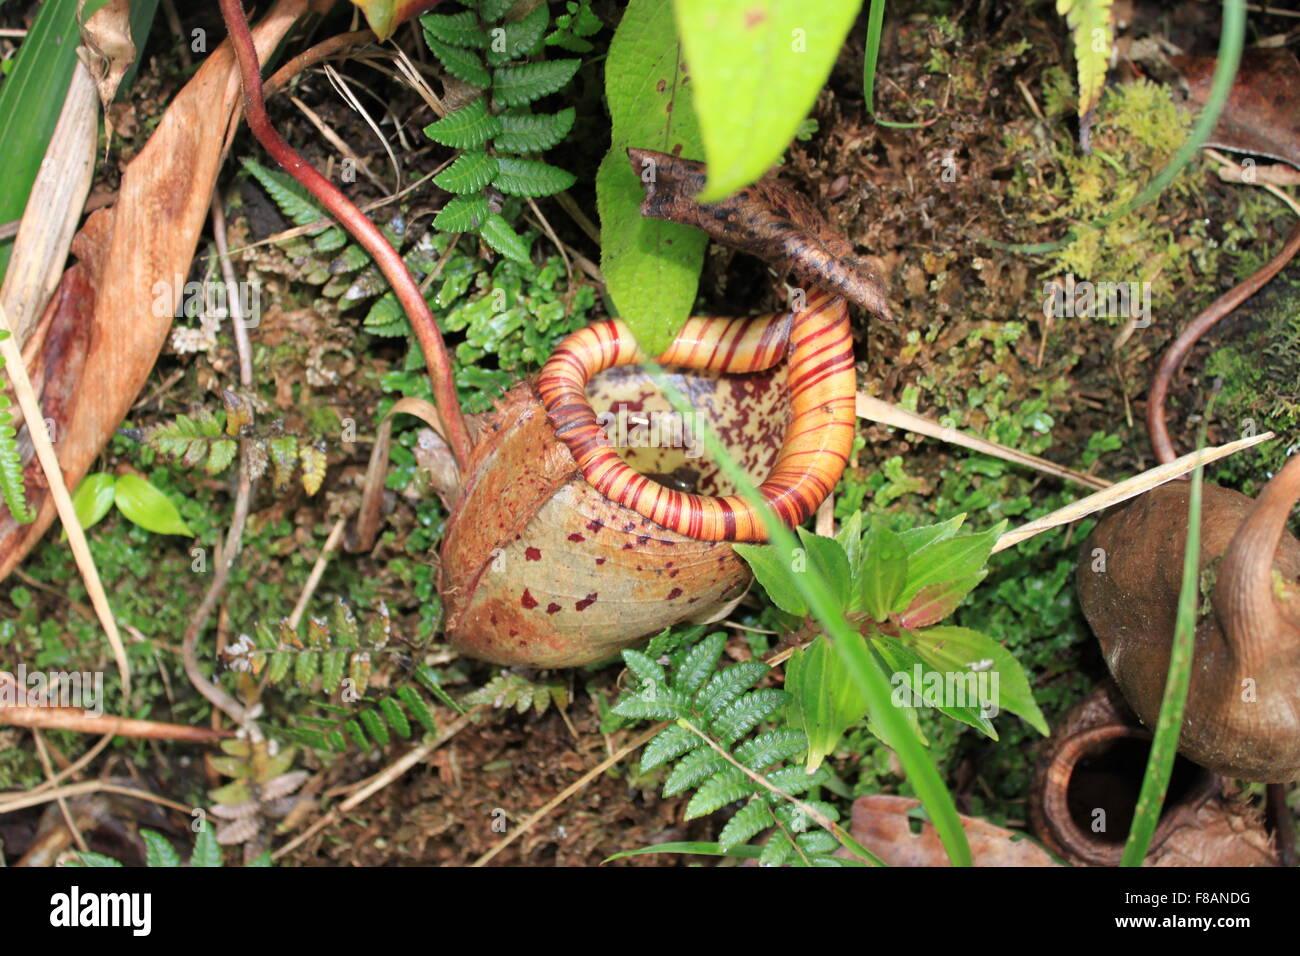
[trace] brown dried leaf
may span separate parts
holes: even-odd
[[[925,822],[919,835],[911,833],[908,812],[921,805],[917,799],[885,795],[872,795],[859,798],[852,806],[851,832],[853,837],[891,866],[916,867],[949,866],[948,856],[932,824]],[[962,815],[960,820],[971,848],[973,865],[977,867],[1034,866],[1057,866],[1048,853],[1026,836],[991,824],[983,820]]]
[[[716,203],[698,203],[694,198],[705,186],[708,168],[702,163],[646,149],[629,148],[628,155],[633,167],[646,186],[646,197],[641,208],[642,215],[697,227],[716,240],[759,258],[805,283],[834,291],[882,318],[893,319],[882,282],[856,253],[848,240],[830,230],[820,212],[804,198],[768,177]],[[643,170],[653,170],[653,176],[644,175]]]
[[[1300,167],[1300,62],[1291,50],[1253,48],[1244,52],[1230,95],[1207,145],[1266,156]],[[1201,107],[1206,103],[1217,60],[1212,57],[1174,56],[1170,61],[1184,75],[1192,102]]]

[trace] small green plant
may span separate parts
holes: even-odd
[[[727,638],[721,631],[688,644],[694,633],[660,635],[644,652],[625,650],[622,657],[640,685],[622,696],[611,712],[620,717],[674,721],[644,747],[640,767],[642,773],[664,766],[669,768],[663,788],[664,797],[695,791],[684,812],[687,820],[710,814],[739,800],[746,801],[723,828],[717,846],[722,853],[736,852],[762,831],[773,830],[759,854],[762,862],[772,864],[840,865],[831,854],[841,846],[836,836],[819,829],[808,809],[835,823],[840,818],[834,805],[818,800],[793,802],[788,800],[824,785],[830,776],[824,768],[808,774],[794,759],[808,750],[808,741],[802,730],[781,726],[753,733],[759,725],[772,720],[788,705],[789,694],[775,687],[755,687],[767,677],[771,668],[756,660],[717,668]],[[745,773],[746,769],[766,782],[766,786]]]
[[[803,548],[795,553],[795,565],[786,570],[771,549],[747,544],[737,547],[776,606],[802,620],[809,616],[809,606],[790,583],[791,574],[804,574],[813,566],[831,585],[845,615],[890,676],[893,706],[902,709],[917,730],[915,707],[930,706],[997,739],[991,719],[1002,709],[1018,714],[1043,734],[1049,733],[1021,666],[999,642],[967,628],[941,624],[987,574],[985,566],[1005,522],[981,533],[958,534],[965,516],[895,534],[878,518],[864,529],[861,513],[855,513],[835,538],[824,538],[799,529]],[[794,654],[787,668],[787,686],[796,700],[793,721],[809,738],[808,770],[813,770],[835,748],[846,730],[868,715],[867,701],[848,676],[823,636]]]
[[[453,195],[434,220],[435,228],[449,233],[474,232],[498,253],[520,262],[529,261],[529,247],[499,208],[501,196],[531,198],[553,195],[573,185],[572,174],[530,156],[553,147],[569,134],[577,113],[571,106],[554,113],[533,113],[532,104],[566,86],[581,65],[580,59],[534,60],[544,47],[550,22],[549,4],[542,2],[518,19],[509,19],[515,0],[478,0],[466,11],[453,14],[428,14],[420,18],[428,47],[451,75],[482,93],[424,130],[432,140],[461,152],[433,182]],[[569,28],[591,29],[592,14],[581,9],[571,12]]]
[[[256,420],[251,400],[226,388],[223,392],[224,415],[203,407],[193,415],[179,415],[175,419],[141,430],[127,430],[127,434],[161,455],[189,468],[203,467],[209,475],[220,474],[232,464],[238,454],[241,440],[247,443],[247,470],[250,480],[257,481],[270,467],[274,491],[283,492],[296,472],[307,495],[314,495],[322,485],[328,463],[323,441],[285,433],[282,420],[274,420],[264,427]]]
[[[181,516],[175,504],[159,489],[140,475],[132,473],[117,475],[101,472],[85,476],[73,495],[74,508],[82,528],[87,530],[103,519],[114,506],[132,523],[152,533],[193,537],[193,533]]]

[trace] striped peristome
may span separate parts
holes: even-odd
[[[670,348],[656,359],[662,365],[729,373],[748,373],[770,368],[788,357],[787,385],[792,419],[773,469],[758,491],[783,522],[792,527],[805,521],[831,492],[848,462],[854,433],[856,382],[851,334],[845,300],[819,288],[808,293],[805,310],[747,319],[695,317],[689,320]],[[627,326],[619,320],[606,320],[573,333],[556,348],[541,373],[536,386],[554,432],[572,454],[587,481],[606,498],[680,534],[702,541],[766,541],[767,532],[755,508],[738,495],[705,496],[668,488],[632,469],[611,446],[584,391],[592,376],[614,366],[639,364],[647,360]]]

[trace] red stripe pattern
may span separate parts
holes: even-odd
[[[798,525],[810,516],[833,489],[846,466],[854,435],[856,378],[846,301],[814,288],[803,311],[748,319],[692,317],[669,349],[658,357],[659,364],[729,373],[757,372],[774,366],[789,353],[787,386],[793,415],[772,472],[759,489],[766,502],[788,526]],[[667,488],[633,470],[610,445],[584,392],[590,377],[613,366],[640,364],[646,360],[629,329],[618,319],[593,324],[570,335],[558,346],[542,370],[536,385],[552,426],[573,455],[588,482],[609,499],[685,536],[704,541],[766,541],[766,531],[754,508],[739,496],[702,496]]]

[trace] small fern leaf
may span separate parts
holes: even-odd
[[[348,236],[344,231],[336,227],[330,226],[314,240],[313,245],[316,251],[323,253],[334,253],[348,244]]]
[[[293,662],[293,655],[287,651],[278,651],[270,655],[270,667],[268,672],[267,679],[270,684],[280,683],[287,675]]]
[[[662,720],[675,719],[689,712],[689,699],[671,690],[653,685],[640,695],[625,696],[610,710],[616,715],[629,718]]]
[[[472,196],[456,196],[449,200],[438,213],[434,221],[435,228],[442,232],[452,233],[477,231],[487,220],[490,214],[487,199],[479,194]]]
[[[687,821],[710,814],[727,805],[753,793],[755,786],[739,769],[730,765],[706,781],[688,803],[683,818]]]
[[[434,183],[446,191],[462,195],[476,193],[493,180],[499,174],[497,158],[482,151],[463,152],[450,166],[434,178]]]
[[[412,687],[404,686],[395,691],[398,697],[418,723],[429,733],[436,734],[438,729],[435,718],[424,699]]]
[[[803,731],[787,728],[782,728],[761,734],[737,747],[734,752],[736,759],[751,770],[761,771],[767,767],[798,756],[806,751],[807,739]]]
[[[667,679],[665,671],[662,665],[642,652],[634,650],[624,650],[622,656],[625,664],[630,671],[645,684],[664,685]]]
[[[442,145],[455,149],[463,150],[480,148],[504,130],[504,119],[491,114],[485,97],[480,96],[461,108],[430,124],[424,131],[429,138]]]
[[[783,832],[777,831],[772,836],[764,847],[759,859],[760,866],[776,867],[783,865],[793,854],[793,846],[789,839]]]
[[[327,467],[327,457],[321,445],[311,443],[304,439],[299,442],[298,454],[301,465],[301,482],[306,493],[310,496],[315,495],[319,490],[323,483]]]
[[[643,773],[698,748],[704,742],[698,736],[688,729],[676,724],[666,728],[653,738],[643,751],[640,768]]]
[[[363,725],[368,734],[382,747],[388,745],[391,739],[386,726],[378,711],[372,709],[368,709],[361,712],[360,717]]]
[[[577,111],[571,106],[554,114],[506,113],[497,117],[499,130],[495,135],[494,145],[498,150],[515,153],[532,153],[550,149],[564,139],[573,127]]]
[[[1079,87],[1078,115],[1082,118],[1097,105],[1105,82],[1113,40],[1111,17],[1113,0],[1057,0],[1057,13],[1066,16],[1074,34],[1074,47]]]
[[[795,841],[807,856],[814,857],[826,857],[834,853],[839,847],[839,842],[833,835],[823,830],[798,835]],[[822,865],[824,861],[813,861]]]
[[[705,686],[695,694],[695,708],[702,713],[707,722],[711,723],[731,702],[751,687],[769,671],[768,666],[757,661],[746,661],[734,665],[713,675]]]
[[[707,636],[692,647],[675,670],[672,685],[677,690],[689,695],[695,694],[703,685],[715,668],[727,641],[727,635],[723,632],[717,632]]]
[[[322,689],[331,696],[341,683],[347,661],[348,651],[342,648],[337,648],[324,653],[321,665]]]
[[[790,696],[783,690],[767,688],[753,691],[738,698],[726,707],[710,724],[711,732],[725,745],[730,745],[742,737],[760,723],[784,707]]]
[[[373,304],[365,317],[363,324],[366,332],[383,337],[406,337],[410,332],[409,322],[395,294],[388,292]]]
[[[515,157],[500,157],[497,161],[498,169],[491,181],[496,188],[508,195],[524,197],[536,197],[552,195],[569,188],[577,180],[574,175],[545,162]]]
[[[479,13],[483,20],[490,23],[500,20],[515,4],[517,0],[478,0],[477,5],[479,9]]]
[[[238,450],[238,444],[233,439],[221,439],[211,443],[208,459],[205,468],[208,475],[215,475],[221,473],[233,462]]]
[[[492,76],[484,66],[476,53],[440,41],[426,33],[426,40],[430,49],[438,58],[448,73],[468,84],[485,90],[492,85]]]
[[[140,834],[144,840],[146,849],[146,866],[152,868],[157,867],[176,868],[181,866],[181,857],[168,841],[161,835],[151,830],[141,829]]]
[[[511,60],[525,58],[538,52],[542,47],[549,22],[549,11],[547,3],[541,3],[531,12],[519,20],[493,29],[491,43],[487,52],[487,60],[490,65],[498,66]]]
[[[573,78],[582,61],[576,59],[560,59],[551,61],[517,64],[498,67],[492,75],[491,84],[495,102],[503,108],[522,106],[559,90]]]
[[[299,652],[296,656],[294,671],[294,679],[298,687],[305,689],[310,685],[317,673],[318,663],[318,654],[309,651],[307,652]]]
[[[723,828],[718,838],[718,843],[724,851],[743,844],[756,835],[772,825],[773,819],[768,801],[757,795],[735,813]]]
[[[0,412],[0,491],[15,521],[24,524],[31,523],[36,517],[27,498],[22,458],[16,438],[16,431],[10,424],[12,420],[8,412]],[[0,408],[8,408],[10,403],[7,397],[0,395]]]
[[[447,15],[430,14],[419,18],[427,36],[443,43],[465,48],[482,49],[488,44],[487,35],[479,25],[477,16],[471,10],[455,14]]]
[[[351,736],[357,747],[361,749],[365,749],[370,745],[360,723],[354,719],[345,722],[344,728]]]
[[[676,795],[699,785],[731,765],[725,759],[710,748],[702,748],[694,751],[675,764],[663,785],[663,796],[668,797]]]
[[[271,170],[250,159],[244,159],[243,167],[255,178],[275,203],[283,215],[297,226],[303,226],[320,219],[325,215],[324,211],[310,196],[306,189],[289,175]]]
[[[771,785],[789,795],[796,796],[824,783],[829,777],[829,772],[824,765],[810,775],[802,766],[791,766],[781,768],[765,775]]]
[[[388,725],[398,736],[404,739],[409,739],[411,734],[411,726],[404,712],[394,699],[386,697],[379,700],[379,706]]]
[[[189,865],[193,868],[219,868],[223,866],[222,852],[217,840],[214,826],[205,823],[198,832],[192,852]]]
[[[499,213],[489,213],[479,229],[479,233],[486,243],[498,253],[523,264],[530,263],[529,245]]]

